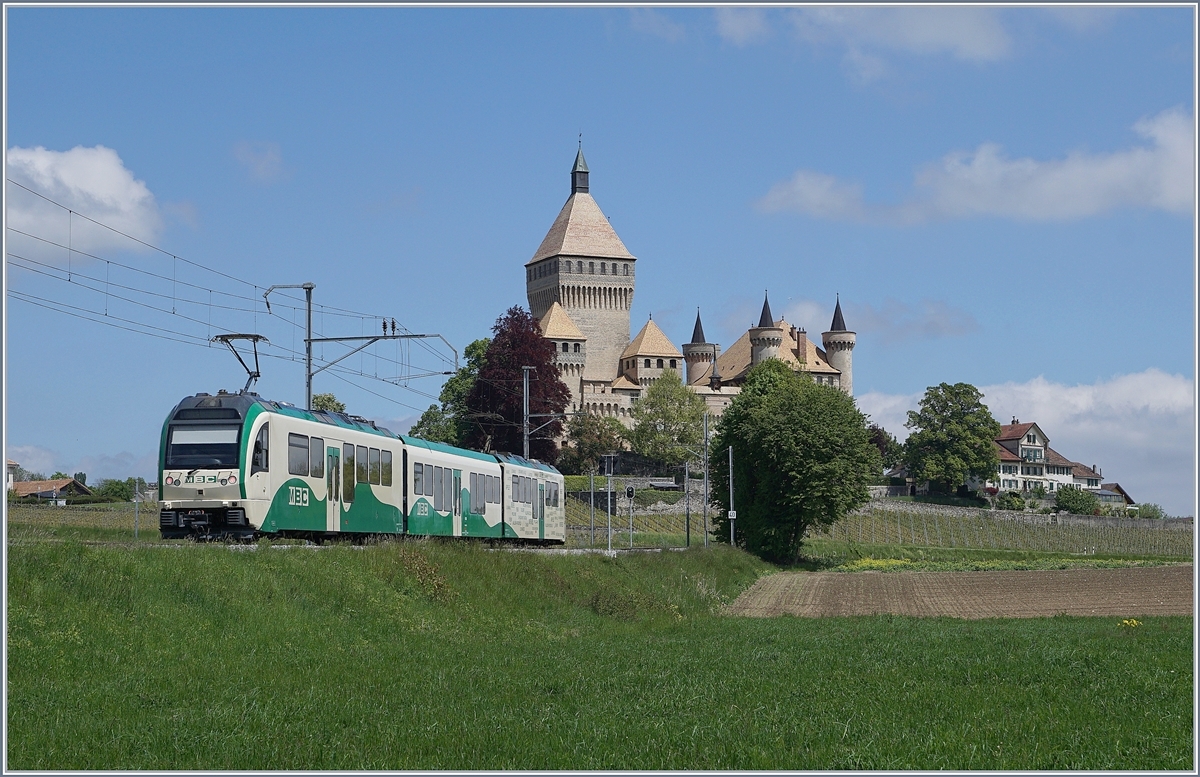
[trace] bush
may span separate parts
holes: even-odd
[[[1168,517],[1165,511],[1160,505],[1153,503],[1144,503],[1137,506],[1136,516],[1140,518],[1155,519],[1164,519]]]
[[[1098,498],[1094,493],[1080,489],[1070,488],[1065,488],[1056,492],[1055,506],[1058,510],[1080,515],[1091,515],[1099,509],[1100,505]]]
[[[1010,491],[998,497],[996,501],[996,507],[1001,510],[1020,511],[1024,510],[1025,506],[1025,502],[1018,493]]]

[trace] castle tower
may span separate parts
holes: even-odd
[[[543,337],[551,341],[555,349],[555,360],[562,380],[571,389],[573,401],[577,405],[579,396],[582,392],[582,377],[587,358],[587,347],[586,338],[570,319],[560,303],[554,302],[539,322]]]
[[[706,342],[702,326],[699,310],[698,311],[691,342],[683,345],[682,351],[686,366],[686,384],[699,384],[711,370],[707,365],[715,363],[719,350],[719,345]]]
[[[846,329],[840,305],[840,295],[838,296],[830,331],[822,333],[822,341],[829,365],[840,371],[839,382],[840,388],[847,394],[852,396],[852,354],[856,341],[856,333]]]
[[[769,302],[764,292],[764,303],[758,326],[749,330],[749,336],[752,348],[751,355],[751,367],[769,359],[779,357],[779,349],[783,342],[784,330],[775,325],[769,306]]]
[[[630,312],[635,282],[635,258],[626,248],[589,192],[589,171],[580,147],[571,174],[571,194],[532,259],[526,264],[528,301],[531,313],[540,320],[555,302],[559,303],[586,339],[587,355],[582,377],[583,384],[609,384],[620,371],[621,354],[630,343]]]

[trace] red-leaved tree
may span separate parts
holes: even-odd
[[[552,342],[542,337],[538,321],[524,308],[514,306],[496,321],[483,366],[467,399],[470,427],[466,443],[470,447],[486,451],[502,451],[520,454],[523,449],[522,366],[531,366],[529,412],[533,414],[564,413],[570,401],[570,391],[560,378],[554,362],[555,350]],[[530,457],[551,463],[556,461],[559,453],[555,438],[562,434],[563,422],[543,415],[530,420],[530,430],[552,421],[530,436]]]

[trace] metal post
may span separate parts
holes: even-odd
[[[595,529],[594,500],[595,496],[594,481],[594,470],[589,472],[590,506],[591,538],[589,547],[594,548],[595,541],[594,537]]]
[[[306,294],[306,409],[312,411],[312,315],[312,295],[315,284],[310,282],[302,284]]]
[[[529,371],[535,369],[533,366],[522,366],[523,374],[523,457],[529,460]]]
[[[634,517],[633,512],[634,504],[634,500],[631,496],[629,499],[629,515],[630,523],[629,527],[630,539],[630,549],[632,550],[634,546],[634,523],[633,525]]]
[[[611,485],[612,481],[611,472],[612,467],[610,458],[605,456],[608,472],[606,484],[606,513],[608,524],[608,552],[612,554],[612,536]]]
[[[733,463],[732,450],[732,445],[728,447],[729,456],[729,489],[730,503],[729,512],[735,514],[734,499],[734,480],[732,467]],[[731,546],[735,546],[735,519],[730,519],[731,542]]]
[[[704,414],[704,475],[703,498],[704,545],[707,550],[709,544],[709,523],[708,519],[709,499],[709,446],[708,421],[709,415],[707,411]]]
[[[685,508],[685,547],[690,547],[690,492],[689,487],[690,483],[689,476],[689,462],[685,458],[684,470]]]
[[[139,495],[135,486],[134,503],[135,501],[135,542],[138,538],[139,526],[139,511],[140,501],[138,498]]]

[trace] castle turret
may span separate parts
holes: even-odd
[[[607,386],[620,370],[621,354],[630,342],[629,314],[635,286],[635,258],[626,248],[589,192],[589,171],[580,147],[571,172],[571,194],[526,268],[527,295],[531,313],[539,320],[546,315],[553,303],[559,303],[586,340],[587,358],[583,368],[582,381],[596,389]]]
[[[822,334],[822,341],[829,365],[839,370],[839,385],[842,390],[849,395],[853,395],[852,388],[852,354],[856,341],[856,333],[846,329],[841,309],[839,296],[836,303],[835,310],[830,330]]]
[[[779,349],[782,344],[784,333],[783,329],[775,325],[771,312],[766,294],[764,292],[764,303],[758,326],[749,330],[749,338],[752,346],[751,355],[751,367],[766,360],[779,357]]]
[[[686,383],[691,384],[697,384],[703,381],[709,370],[707,365],[715,363],[719,350],[719,345],[706,342],[702,326],[699,310],[698,311],[691,341],[681,347],[686,366]]]

